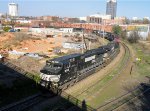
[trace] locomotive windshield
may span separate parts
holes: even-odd
[[[55,75],[60,74],[58,73],[62,70],[63,66],[62,63],[60,63],[56,61],[47,61],[45,67],[40,71],[43,73],[45,73],[51,75]]]
[[[45,64],[51,68],[59,68],[57,69],[62,68],[62,64],[53,62],[48,62]]]

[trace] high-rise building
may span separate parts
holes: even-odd
[[[111,15],[111,17],[113,20],[116,16],[117,8],[117,1],[115,0],[107,0],[106,14],[107,15]]]
[[[8,6],[9,12],[8,13],[9,15],[14,17],[18,16],[18,4],[14,3],[9,3]]]

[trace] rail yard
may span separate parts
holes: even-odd
[[[125,42],[121,41],[120,44],[119,49],[116,50],[114,44],[105,40],[105,47],[103,43],[99,43],[99,40],[104,42],[103,38],[96,35],[94,35],[97,42],[93,41],[91,47],[89,43],[86,47],[92,48],[88,51],[84,51],[84,55],[72,55],[76,52],[81,52],[81,49],[77,50],[68,50],[64,48],[60,48],[62,44],[56,40],[61,38],[61,41],[66,41],[67,37],[61,37],[58,34],[58,37],[48,39],[46,38],[41,39],[33,38],[26,41],[25,42],[21,40],[21,44],[15,42],[15,44],[7,46],[9,43],[6,42],[6,44],[2,41],[8,40],[6,39],[0,41],[5,44],[1,45],[1,54],[7,58],[1,59],[1,69],[0,69],[3,74],[4,75],[0,77],[0,81],[7,84],[4,79],[9,81],[13,85],[13,81],[17,80],[21,78],[23,80],[27,78],[31,79],[34,83],[32,84],[38,84],[37,86],[33,86],[33,88],[38,87],[41,83],[44,88],[49,89],[55,93],[48,92],[50,93],[46,95],[39,93],[39,89],[33,93],[28,97],[23,97],[23,100],[19,99],[13,103],[0,108],[1,111],[15,111],[16,109],[19,111],[27,110],[32,111],[38,111],[38,106],[40,110],[63,110],[61,111],[69,110],[67,111],[78,110],[76,111],[82,110],[84,102],[86,110],[90,111],[119,110],[122,108],[126,109],[129,102],[134,101],[138,98],[145,94],[149,95],[149,85],[142,85],[138,87],[136,86],[141,83],[138,78],[133,76],[131,68],[135,57],[133,50],[131,46]],[[48,67],[45,64],[49,63],[55,66],[55,70],[62,69],[62,64],[58,64],[58,59],[63,60],[63,57],[68,59],[71,64],[70,65],[66,63],[67,59],[65,61],[66,66],[69,67],[73,65],[71,72],[61,72],[61,74],[69,74],[74,76],[67,76],[67,79],[61,77],[62,75],[58,78],[62,81],[56,84],[56,82],[54,76],[52,66]],[[76,57],[80,57],[81,56],[85,63],[89,62],[88,64],[82,65],[81,59],[79,68],[75,61],[76,70],[73,69],[74,65],[73,61],[76,60]],[[98,63],[94,63],[95,57],[99,57],[95,54],[104,54],[101,59],[103,61],[98,62],[100,59],[95,60]],[[35,47],[43,47],[44,44],[49,46],[44,47],[44,50]],[[41,72],[51,76],[46,76],[40,75]],[[86,43],[92,40],[87,36],[88,40],[84,41]],[[15,38],[10,34],[8,38],[9,39]],[[61,53],[56,53],[58,46]],[[57,90],[56,86],[60,86],[58,92],[53,90]],[[30,46],[34,43],[40,46]],[[4,67],[6,67],[7,72],[5,75]],[[141,92],[141,87],[144,87],[143,92]],[[21,51],[26,52],[22,55]],[[56,92],[61,94],[55,95]],[[80,37],[76,37],[81,41]],[[11,87],[10,84],[6,87]],[[83,72],[85,75],[81,76]],[[50,59],[53,62],[49,62]],[[32,64],[33,68],[30,68]],[[129,86],[130,83],[133,86]],[[50,49],[46,47],[49,47],[50,44]],[[71,63],[70,58],[73,62]],[[14,55],[14,50],[16,51]],[[88,61],[93,61],[91,63]],[[33,43],[29,43],[32,41]],[[100,51],[101,53],[97,52]],[[54,82],[54,84],[51,83]],[[132,94],[135,93],[135,95]]]
[[[0,5],[0,111],[150,111],[150,17],[148,11],[150,2],[146,0],[140,0],[136,2],[117,0],[79,0],[75,1],[69,0],[19,0],[1,0]]]

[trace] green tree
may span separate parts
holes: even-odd
[[[12,28],[10,27],[5,27],[2,29],[6,32],[7,32]]]
[[[112,29],[113,33],[117,35],[120,35],[122,31],[122,28],[118,25],[114,25]]]

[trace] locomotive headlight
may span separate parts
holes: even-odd
[[[58,82],[60,79],[60,75],[50,75],[52,76],[48,79],[53,82]]]
[[[49,79],[51,75],[49,75],[41,73],[40,76],[41,79],[47,81],[51,81]]]
[[[40,76],[42,80],[54,82],[58,82],[60,79],[61,74],[59,75],[49,75],[41,73]]]

